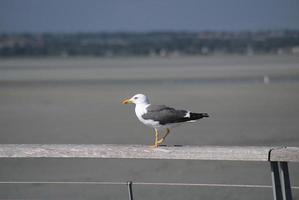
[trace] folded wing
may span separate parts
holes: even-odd
[[[205,117],[209,116],[205,113],[192,113],[188,111],[184,110],[177,110],[173,108],[165,106],[166,105],[150,105],[147,109],[147,113],[146,113],[141,117],[144,119],[150,119],[156,121],[157,121],[162,125],[174,123],[179,123],[183,122],[192,121]]]

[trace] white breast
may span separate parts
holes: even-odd
[[[143,119],[142,116],[143,114],[147,113],[146,108],[151,105],[149,104],[137,104],[135,107],[135,111],[136,115],[139,120],[140,121],[144,124],[153,128],[158,128],[162,125],[158,124],[160,123],[149,119]]]

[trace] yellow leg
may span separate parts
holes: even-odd
[[[163,142],[170,132],[170,129],[168,128],[165,130],[167,131],[165,135],[159,140],[157,141],[158,145],[163,143]]]
[[[159,133],[157,129],[155,129],[155,144],[150,147],[158,148],[156,147],[158,147]]]

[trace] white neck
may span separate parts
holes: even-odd
[[[135,104],[135,109],[138,108],[139,108],[139,109],[148,107],[150,104],[148,102],[145,102],[141,103]]]
[[[140,119],[142,115],[146,113],[146,109],[150,104],[146,102],[142,103],[139,103],[135,105],[135,112],[138,118]]]

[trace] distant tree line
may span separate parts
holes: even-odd
[[[212,32],[208,31],[200,32],[159,32],[137,33],[122,32],[114,33],[53,33],[31,34],[0,34],[0,57],[23,56],[99,56],[107,57],[118,56],[167,56],[190,55],[236,54],[268,54],[295,53],[299,53],[299,31],[284,30],[284,31],[235,32]]]

